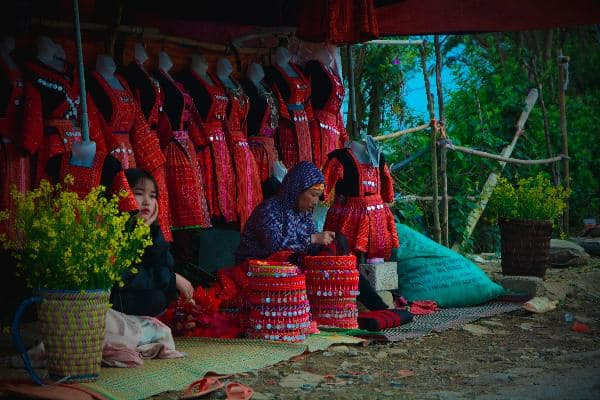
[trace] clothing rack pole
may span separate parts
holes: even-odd
[[[75,22],[75,29],[76,43],[78,67],[80,88],[80,97],[82,114],[81,119],[81,127],[83,139],[84,142],[89,142],[89,131],[88,116],[84,70],[80,23],[78,0],[73,0],[73,6]]]

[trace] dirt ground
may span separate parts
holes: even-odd
[[[467,327],[391,344],[371,344],[365,347],[334,346],[327,351],[311,354],[298,361],[286,362],[255,372],[236,376],[231,379],[251,386],[255,391],[254,399],[438,399],[442,400],[463,399],[545,399],[600,399],[600,259],[594,259],[588,266],[565,269],[549,269],[546,278],[546,285],[549,295],[561,300],[556,310],[543,314],[531,314],[523,310],[481,320]],[[591,327],[592,334],[571,332],[571,323],[565,322],[565,313],[571,313],[575,319]],[[493,278],[500,278],[500,267],[496,264],[482,266]],[[158,394],[154,399],[178,399],[178,392]],[[224,398],[224,391],[204,397],[210,399]]]
[[[324,352],[313,353],[295,361],[286,362],[261,370],[235,376],[225,381],[237,381],[253,387],[255,394],[253,399],[437,399],[445,400],[458,399],[600,399],[600,259],[596,258],[587,266],[564,269],[549,269],[545,281],[547,295],[560,300],[557,310],[542,314],[531,314],[523,310],[477,321],[466,327],[391,344],[370,344],[366,346],[335,346]],[[571,313],[575,321],[587,324],[591,329],[591,333],[579,333],[571,330],[572,322],[565,322],[565,313]],[[500,269],[497,263],[482,265],[491,277],[500,278]],[[153,397],[153,399],[179,399],[180,392],[168,392]],[[226,396],[222,390],[202,398],[221,399]]]

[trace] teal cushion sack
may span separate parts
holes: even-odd
[[[437,243],[423,235],[402,224],[396,224],[400,245],[395,254],[397,263],[399,284],[398,290],[408,301],[427,300],[434,300],[441,307],[462,307],[480,304],[502,295],[505,291],[501,286],[495,283],[475,264],[461,255]]]

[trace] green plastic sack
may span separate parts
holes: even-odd
[[[477,305],[493,299],[506,292],[501,286],[495,283],[475,264],[461,255],[437,243],[423,235],[402,224],[396,224],[400,245],[395,254],[397,263],[399,284],[398,291],[407,301],[428,300],[433,300],[441,307],[461,307]]]

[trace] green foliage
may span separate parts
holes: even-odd
[[[569,196],[569,191],[560,186],[555,187],[546,175],[541,173],[533,177],[519,179],[515,187],[506,178],[499,178],[489,205],[491,213],[497,217],[531,220],[550,220],[554,222],[561,216],[566,206],[566,201]]]

